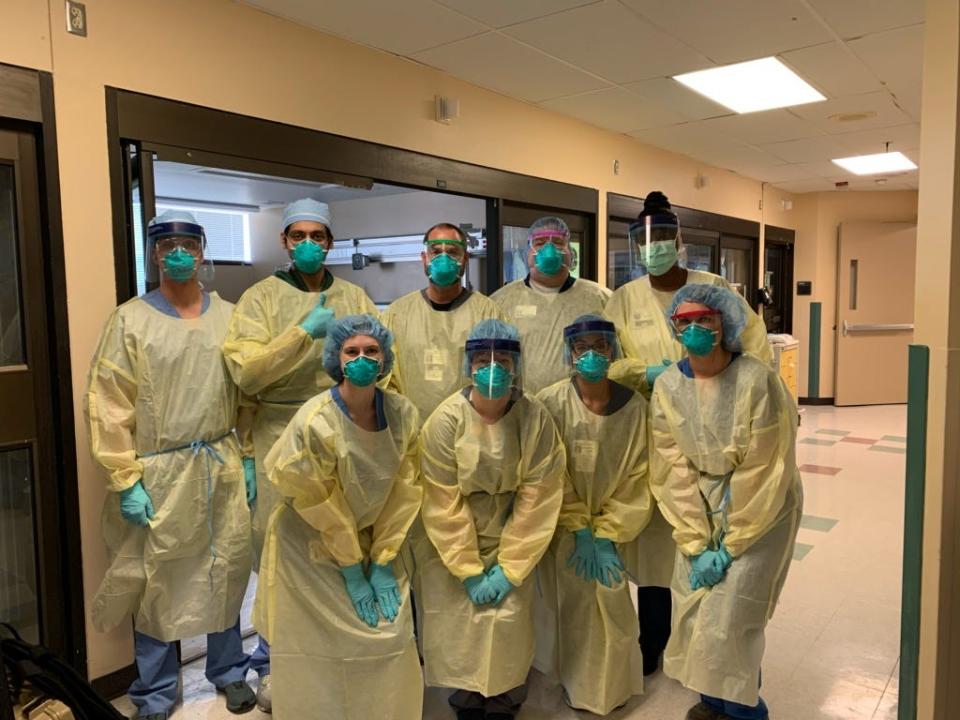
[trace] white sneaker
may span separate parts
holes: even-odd
[[[265,675],[259,679],[257,694],[256,698],[257,702],[257,707],[263,712],[268,713],[272,713],[271,675]]]

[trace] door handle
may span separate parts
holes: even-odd
[[[844,319],[842,332],[843,336],[853,333],[895,332],[912,332],[914,329],[914,323],[890,324],[852,324]]]

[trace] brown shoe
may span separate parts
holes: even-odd
[[[701,702],[689,709],[685,720],[723,720],[726,716],[702,702]]]

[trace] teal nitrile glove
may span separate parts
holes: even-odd
[[[120,508],[122,517],[130,523],[141,526],[147,526],[149,520],[153,519],[155,514],[151,498],[139,479],[133,486],[121,491]]]
[[[325,338],[328,326],[335,318],[335,314],[332,310],[324,308],[326,298],[325,293],[321,293],[315,307],[311,310],[300,324],[300,327],[310,335],[314,339]]]
[[[621,582],[621,574],[625,569],[616,547],[611,540],[604,538],[598,538],[594,540],[597,557],[597,578],[605,587],[611,587]]]
[[[583,528],[574,532],[575,546],[574,550],[567,562],[567,567],[574,567],[577,576],[586,581],[591,581],[596,578],[597,568],[597,560],[594,539],[590,528]]]
[[[376,596],[372,587],[365,577],[361,563],[339,569],[346,585],[346,589],[359,618],[371,627],[376,627],[378,623],[378,616],[376,604]]]
[[[502,600],[515,588],[506,577],[500,565],[496,564],[486,573],[488,584],[495,594],[491,602],[494,605],[499,605]]]
[[[398,615],[401,602],[398,584],[390,566],[371,563],[370,568],[369,583],[375,594],[380,613],[387,621],[393,622]]]
[[[701,587],[711,587],[719,583],[723,578],[732,560],[726,549],[722,547],[718,550],[707,550],[691,559],[692,568],[689,576],[691,588],[695,590]]]
[[[251,457],[243,457],[242,460],[246,490],[246,498],[248,507],[252,507],[256,500],[257,496],[256,474],[255,459]]]
[[[652,389],[657,378],[668,368],[671,363],[671,361],[667,359],[663,359],[663,363],[658,365],[648,365],[646,368],[646,380],[648,387]]]
[[[463,582],[467,593],[473,603],[479,606],[490,602],[495,597],[495,593],[491,587],[485,574],[481,574],[464,579]]]

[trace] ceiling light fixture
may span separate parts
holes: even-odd
[[[826,97],[774,56],[750,61],[678,75],[673,78],[682,84],[716,102],[738,113],[747,113],[823,101]]]
[[[856,175],[867,175],[885,173],[903,172],[916,169],[917,165],[900,152],[886,152],[874,154],[832,159],[833,163]]]

